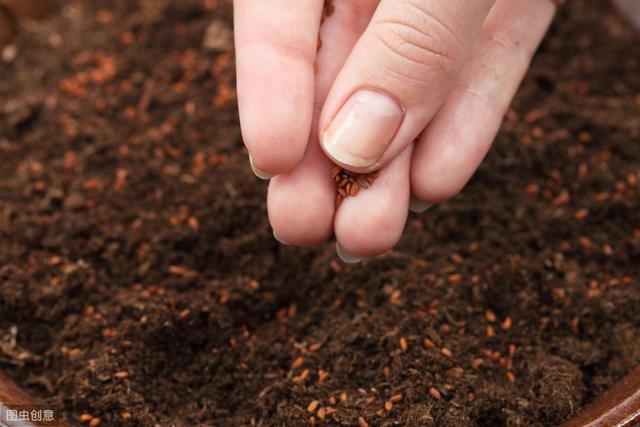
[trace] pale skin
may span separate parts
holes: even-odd
[[[338,253],[347,263],[378,255],[390,250],[401,237],[410,207],[417,212],[432,204],[441,203],[456,195],[470,179],[489,149],[509,105],[558,7],[550,0],[334,0],[335,12],[320,26],[323,0],[234,0],[239,108],[243,136],[255,174],[270,179],[268,194],[268,217],[279,241],[296,246],[314,246],[336,235]],[[380,176],[371,187],[346,200],[335,210],[335,183],[329,178],[334,163],[354,172],[380,171]],[[316,55],[318,30],[323,46]],[[341,108],[352,113],[339,115]]]

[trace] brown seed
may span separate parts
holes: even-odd
[[[426,350],[428,350],[435,349],[436,347],[435,343],[431,340],[429,338],[425,338],[423,341],[423,345]]]
[[[338,400],[334,397],[336,396],[330,396],[327,400],[327,401],[329,404],[330,405],[336,405],[337,401]]]
[[[389,400],[390,401],[394,403],[398,403],[398,402],[402,401],[403,397],[403,395],[401,394],[396,394],[392,396],[391,396]]]
[[[458,378],[462,376],[464,372],[464,369],[461,367],[457,366],[450,369],[447,372],[448,375],[454,378]]]
[[[359,417],[358,420],[359,427],[369,427],[369,425],[367,421],[362,417]]]
[[[472,360],[471,365],[473,369],[477,368],[481,366],[485,363],[483,358],[476,358]]]
[[[515,355],[516,351],[516,346],[514,344],[510,344],[509,347],[508,353],[510,357],[513,357]]]
[[[317,414],[315,415],[317,415],[319,419],[324,420],[326,414],[325,412],[325,408],[321,407],[322,408],[318,409]]]
[[[128,377],[129,375],[127,371],[118,371],[120,372],[116,372],[114,376],[119,379],[124,379]]]
[[[88,422],[92,420],[94,418],[89,414],[85,413],[80,416],[80,420],[83,422]]]
[[[389,401],[386,401],[384,404],[384,409],[387,411],[391,411],[393,408],[393,402]]]
[[[508,330],[511,328],[512,324],[512,319],[509,315],[509,317],[505,318],[501,326],[503,330]]]
[[[437,400],[440,400],[441,398],[441,393],[435,387],[431,387],[429,390],[430,395]]]
[[[328,372],[321,369],[318,372],[318,380],[319,382],[323,382],[329,377],[329,373]]]
[[[457,273],[453,274],[450,274],[448,277],[448,282],[452,284],[456,284],[461,282],[462,280],[462,275]]]
[[[347,402],[349,398],[347,393],[343,391],[343,392],[340,393],[340,401],[343,402]]]
[[[349,192],[349,195],[353,197],[354,197],[358,194],[359,190],[359,186],[357,183],[353,183],[353,184]]]
[[[408,349],[408,343],[406,338],[405,337],[401,337],[399,341],[400,347],[403,352],[406,352]]]
[[[294,369],[298,369],[302,367],[304,363],[304,358],[302,357],[298,357],[293,361],[291,366],[293,370]]]
[[[506,374],[507,379],[511,382],[515,382],[516,378],[514,373],[510,371],[509,370]]]
[[[307,409],[308,412],[311,413],[315,412],[319,404],[319,401],[317,400],[313,400],[308,404]]]
[[[495,322],[497,318],[495,314],[492,310],[487,310],[485,313],[485,319],[490,322]]]
[[[442,348],[441,350],[441,354],[449,358],[453,356],[452,352],[448,349],[446,348]]]
[[[90,421],[89,426],[92,427],[96,427],[101,424],[101,419],[97,418],[94,418]]]
[[[589,210],[585,208],[579,210],[575,213],[574,218],[579,221],[585,219],[589,214]]]

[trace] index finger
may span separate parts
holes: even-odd
[[[314,64],[318,42],[318,33],[324,0],[235,0],[234,8],[238,102],[243,139],[252,159],[252,166],[263,176],[280,174],[292,170],[302,158],[306,147],[312,120],[314,88]]]

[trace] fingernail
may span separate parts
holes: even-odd
[[[421,201],[412,196],[410,202],[409,208],[412,212],[416,213],[420,213],[425,211],[429,209],[432,205]]]
[[[359,257],[352,254],[345,250],[340,244],[341,243],[336,243],[336,252],[339,258],[344,262],[350,264],[354,264],[359,262],[363,260],[364,259],[363,257]]]
[[[268,180],[272,178],[274,176],[262,171],[255,166],[252,158],[249,154],[249,159],[251,168],[254,174],[259,178],[263,180]]]
[[[322,142],[325,149],[336,161],[355,167],[368,167],[374,164],[382,155],[390,143],[401,123],[404,115],[403,108],[392,98],[382,93],[370,90],[360,90],[352,95],[342,107],[322,136]]]
[[[275,231],[273,231],[273,235],[275,239],[276,240],[280,243],[286,245],[291,245],[288,242],[278,237],[278,236]]]

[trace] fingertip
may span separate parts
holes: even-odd
[[[266,176],[270,177],[287,173],[293,170],[303,158],[306,146],[308,131],[304,132],[300,129],[294,129],[289,123],[289,129],[278,127],[276,119],[268,123],[262,118],[253,119],[248,116],[244,121],[246,125],[242,127],[242,134],[243,140],[250,154],[252,168],[258,177]]]
[[[304,247],[310,247],[315,246],[325,241],[333,234],[333,216],[334,212],[332,194],[326,194],[320,189],[303,193],[299,190],[295,177],[288,175],[279,175],[272,179],[269,188],[267,200],[268,216],[276,239],[289,245]]]

